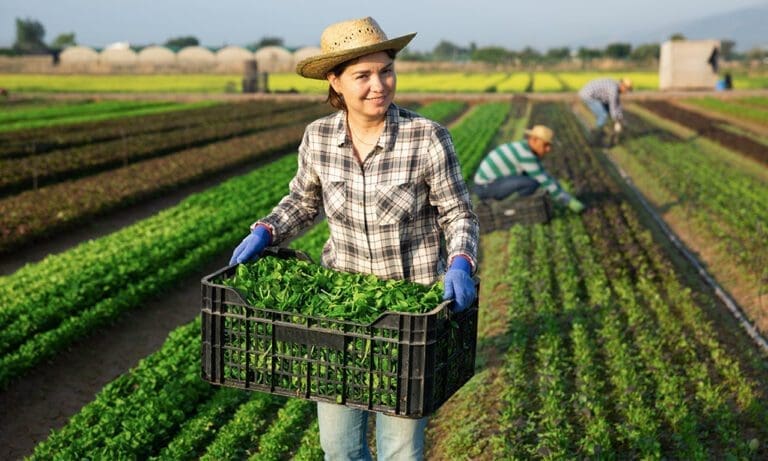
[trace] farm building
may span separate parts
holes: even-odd
[[[678,90],[713,89],[718,79],[718,74],[720,42],[716,40],[678,40],[676,41],[668,41],[662,44],[660,52],[659,71],[659,85],[661,90]]]

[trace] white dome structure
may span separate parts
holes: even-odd
[[[80,46],[71,46],[73,47],[68,47],[63,50],[60,55],[60,61],[62,65],[73,64],[97,63],[99,59],[99,53],[90,47]]]
[[[299,62],[309,57],[314,56],[320,54],[322,50],[318,47],[304,47],[297,50],[293,53],[294,66]]]
[[[113,65],[134,65],[137,61],[137,53],[129,48],[110,48],[102,51],[99,55],[99,59],[101,63]]]
[[[242,61],[254,59],[254,53],[244,48],[236,46],[227,46],[220,49],[215,53],[217,62],[222,63],[227,63],[234,62],[241,63]]]
[[[179,64],[195,66],[214,66],[216,63],[216,55],[208,49],[200,46],[189,46],[181,49],[177,54],[177,61]]]
[[[288,72],[293,70],[294,64],[293,54],[284,48],[277,46],[268,46],[258,49],[255,53],[255,58],[258,64],[259,71],[274,72]]]
[[[244,71],[246,61],[253,61],[255,58],[254,53],[244,48],[236,46],[227,46],[216,51],[217,70],[223,72],[241,73]]]
[[[139,63],[143,64],[164,65],[171,65],[175,63],[176,59],[176,53],[165,47],[152,45],[145,48],[138,52],[137,58]]]

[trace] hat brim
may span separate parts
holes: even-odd
[[[356,48],[341,50],[336,52],[312,56],[304,59],[297,64],[296,68],[296,72],[303,77],[315,79],[325,80],[328,72],[341,63],[369,54],[381,51],[390,50],[397,52],[401,50],[415,37],[416,32],[392,39],[374,44]]]

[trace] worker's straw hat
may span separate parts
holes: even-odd
[[[535,137],[540,139],[546,142],[551,144],[554,136],[554,134],[552,130],[546,126],[542,125],[536,125],[529,129],[525,130],[525,134],[530,137]]]
[[[633,89],[633,83],[631,79],[627,77],[624,77],[620,79],[620,83],[624,85],[628,91]]]
[[[304,59],[297,64],[296,72],[304,77],[316,79],[325,79],[328,72],[341,63],[369,54],[387,50],[401,51],[412,39],[417,33],[409,34],[395,38],[389,39],[374,19],[370,17],[359,19],[349,20],[330,25],[323,32],[321,36],[321,53]]]

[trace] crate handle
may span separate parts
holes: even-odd
[[[330,348],[340,351],[345,350],[345,337],[343,332],[336,331],[328,329],[313,329],[303,326],[298,327],[290,324],[275,322],[273,326],[274,337],[277,341],[297,343],[314,346],[318,346]]]

